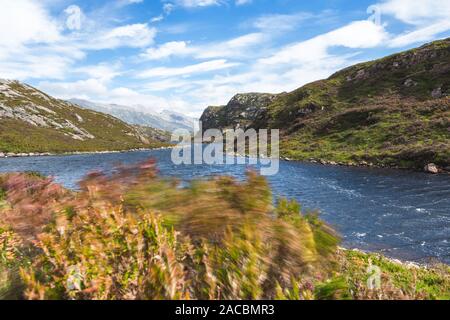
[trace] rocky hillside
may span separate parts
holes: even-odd
[[[200,119],[202,121],[204,129],[219,128],[223,129],[232,128],[240,128],[244,129],[253,125],[256,121],[261,119],[266,114],[267,108],[278,96],[274,94],[260,93],[250,93],[246,94],[236,94],[226,106],[211,106],[206,109]]]
[[[149,147],[155,145],[154,141],[137,129],[111,116],[81,108],[73,104],[56,99],[26,84],[9,80],[0,80],[0,152],[4,153],[55,152],[88,151],[123,150],[141,147]]]
[[[160,129],[156,129],[151,127],[145,126],[134,125],[134,128],[142,135],[152,140],[164,143],[170,143],[171,141],[171,133]]]
[[[293,159],[337,163],[349,165],[372,165],[411,168],[421,168],[430,163],[434,163],[442,169],[450,170],[450,39],[445,39],[408,51],[377,60],[353,66],[336,73],[329,78],[306,85],[290,93],[278,95],[272,102],[255,111],[255,106],[250,104],[239,107],[240,117],[236,123],[236,114],[224,112],[224,107],[208,108],[203,115],[204,129],[214,126],[224,128],[240,126],[260,128],[264,127],[281,129],[282,138],[281,149],[283,156]]]
[[[178,113],[166,110],[158,112],[143,111],[146,109],[138,106],[134,107],[112,104],[101,104],[79,99],[72,99],[68,101],[84,108],[112,115],[125,122],[133,125],[144,126],[171,132],[178,129],[184,129],[192,131],[194,122],[199,120]]]

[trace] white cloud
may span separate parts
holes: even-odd
[[[142,57],[149,60],[157,60],[167,58],[173,56],[181,56],[189,54],[194,51],[188,47],[188,43],[184,41],[175,41],[173,42],[169,42],[159,46],[155,48],[150,48],[145,51],[141,56]]]
[[[267,37],[264,33],[251,33],[227,41],[212,43],[205,45],[197,47],[195,56],[198,58],[208,58],[227,57],[240,58],[247,55],[251,51],[257,46],[261,46]]]
[[[135,24],[112,27],[105,26],[98,22],[90,20],[84,16],[80,8],[76,6],[71,6],[61,13],[60,19],[52,18],[47,7],[48,1],[17,0],[13,1],[7,0],[0,0],[0,77],[25,80],[33,78],[62,79],[69,77],[74,72],[73,68],[76,63],[85,58],[87,51],[92,50],[114,49],[121,47],[146,47],[152,44],[157,31],[146,24]],[[86,24],[81,27],[81,22],[86,20]],[[65,19],[69,14],[69,20]]]
[[[143,78],[161,77],[182,76],[186,76],[194,74],[202,73],[230,68],[239,65],[236,63],[231,63],[224,59],[217,59],[219,60],[214,60],[192,65],[181,67],[167,68],[169,67],[159,67],[146,70],[138,74],[138,77]]]
[[[421,42],[434,40],[440,34],[450,30],[450,1],[446,0],[386,0],[378,4],[382,16],[392,16],[396,19],[406,24],[413,25],[415,29],[403,33],[392,38],[388,45],[391,47],[402,47]]]
[[[159,15],[152,18],[151,21],[152,22],[154,23],[162,21],[168,16],[171,14],[175,6],[171,3],[170,2],[168,3],[164,3],[163,6],[163,10],[162,14]]]
[[[259,60],[261,63],[270,65],[289,64],[295,65],[315,62],[329,56],[328,49],[333,47],[340,46],[354,49],[375,47],[383,43],[389,37],[382,26],[379,26],[369,21],[356,21],[343,27],[318,36],[309,40],[289,45],[275,53],[270,57]]]
[[[204,7],[216,5],[217,6],[222,5],[228,3],[229,0],[173,0],[174,3],[179,6],[187,8]],[[236,7],[237,6],[238,6],[250,4],[254,1],[251,0],[235,0]]]
[[[60,35],[58,25],[38,2],[29,0],[17,0],[13,1],[7,0],[0,0],[0,47],[6,48],[17,47],[29,43],[54,43],[60,39]]]
[[[150,21],[153,23],[162,21],[163,19],[164,21],[164,15],[161,14],[161,15],[153,17]]]
[[[117,5],[120,6],[125,6],[134,4],[138,4],[144,2],[144,0],[117,0]]]
[[[110,81],[118,76],[122,74],[121,67],[121,63],[113,63],[105,64],[107,63],[102,63],[97,65],[88,65],[74,69],[74,72],[77,73],[84,74],[90,77],[101,81],[105,83]]]
[[[152,28],[145,24],[131,24],[133,25],[128,25],[117,27],[104,33],[99,35],[93,39],[88,47],[95,49],[110,49],[122,47],[132,47],[136,48],[145,47],[152,44],[157,32],[156,28]]]
[[[450,30],[450,20],[446,20],[429,25],[422,28],[419,28],[413,31],[402,34],[391,39],[389,43],[389,46],[394,48],[407,46],[411,44],[428,41],[435,39],[436,35]]]
[[[145,89],[150,92],[155,92],[164,91],[170,89],[181,89],[176,91],[185,91],[197,85],[196,84],[196,83],[191,80],[178,79],[172,78],[168,78],[166,79],[160,79],[156,81],[153,81],[145,83],[144,86]]]
[[[430,21],[450,19],[450,1],[446,0],[386,0],[378,4],[381,10],[381,14],[393,15],[396,19],[409,24],[418,25],[422,25],[425,23],[429,23]]]
[[[152,95],[143,94],[135,90],[124,87],[121,87],[110,90],[104,101],[106,102],[110,101],[114,101],[114,103],[125,105],[130,105],[140,109],[140,111],[160,111],[169,108],[171,104],[169,103],[167,99]]]
[[[69,99],[74,98],[83,99],[95,102],[106,103],[114,103],[132,107],[141,111],[160,111],[169,108],[172,104],[166,99],[153,95],[143,94],[126,87],[109,88],[102,80],[91,78],[91,79],[69,82],[52,82],[44,81],[39,83],[37,87],[55,97],[62,99]]]
[[[42,55],[34,55],[31,53],[17,52],[17,59],[11,59],[9,56],[8,59],[0,59],[0,78],[4,78],[22,80],[33,78],[46,78],[63,79],[67,74],[67,69],[72,65],[72,60],[65,57],[54,54]]]
[[[89,79],[85,80],[81,80],[73,82],[53,82],[43,81],[38,84],[38,88],[56,97],[63,99],[68,99],[76,97],[82,99],[90,99],[93,97],[100,97],[104,96],[108,94],[108,89],[102,81],[97,79]]]
[[[235,3],[237,6],[244,5],[252,3],[252,0],[236,0]]]
[[[177,5],[188,8],[203,7],[214,5],[220,5],[221,1],[222,3],[224,1],[216,0],[176,0],[174,1]]]
[[[274,32],[283,32],[289,30],[295,29],[299,23],[315,17],[312,13],[299,12],[294,14],[270,14],[261,16],[257,18],[252,22],[252,26],[259,29],[266,31]]]
[[[235,59],[244,57],[250,54],[255,54],[251,51],[256,47],[261,46],[268,37],[268,36],[262,33],[251,33],[228,40],[220,42],[213,42],[206,44],[192,45],[188,42],[184,41],[168,42],[156,47],[147,49],[141,56],[142,58],[150,60],[158,60],[173,57],[191,56],[197,59],[201,59],[224,58],[231,57]]]

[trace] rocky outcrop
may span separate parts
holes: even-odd
[[[200,119],[202,122],[203,130],[212,129],[236,129],[240,128],[244,130],[250,126],[259,119],[265,116],[268,107],[279,95],[275,94],[259,93],[248,93],[246,94],[238,94],[233,97],[227,105],[223,106],[212,106],[207,108]]]
[[[202,124],[202,129],[205,130],[216,128],[222,129],[228,125],[228,120],[226,115],[224,111],[225,106],[210,106],[206,108],[201,117],[200,120]]]
[[[427,164],[424,168],[424,171],[428,173],[437,174],[439,173],[439,169],[438,166],[433,163],[429,163],[431,164]]]

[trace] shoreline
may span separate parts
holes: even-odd
[[[9,153],[11,152],[6,153],[0,152],[0,159],[11,158],[15,158],[38,157],[61,156],[79,155],[100,154],[113,154],[124,153],[139,152],[146,151],[165,150],[174,149],[173,145],[168,147],[143,148],[138,148],[123,150],[116,150],[94,151],[74,151],[59,153],[53,153],[49,152],[41,153],[36,153],[32,152],[28,153]]]
[[[437,258],[435,262],[431,263],[421,262],[417,262],[408,260],[404,260],[387,255],[381,252],[372,251],[364,250],[354,247],[350,248],[339,246],[337,251],[350,252],[355,252],[370,256],[376,256],[381,257],[392,263],[394,263],[403,266],[403,267],[420,269],[420,268],[424,269],[428,269],[433,268],[434,265],[441,265],[450,266],[450,264],[443,261]]]
[[[388,169],[408,171],[415,172],[419,172],[437,175],[442,174],[450,174],[450,170],[438,166],[433,163],[430,163],[424,166],[425,167],[421,170],[417,168],[406,167],[402,167],[394,165],[393,166],[383,165],[376,164],[364,161],[359,163],[347,163],[331,161],[321,159],[299,160],[291,159],[287,157],[280,157],[281,160],[289,162],[300,162],[320,165],[327,166],[352,167],[357,168],[361,168]]]
[[[351,163],[347,163],[318,159],[300,160],[292,159],[288,157],[280,156],[279,160],[290,162],[306,163],[327,166],[331,166],[363,168],[390,169],[426,173],[435,175],[446,174],[450,174],[450,170],[438,166],[432,163],[428,164],[421,170],[417,168],[412,168],[396,166],[380,165],[369,162]],[[89,151],[74,151],[58,153],[44,152],[46,153],[33,152],[25,153],[0,152],[0,159],[13,158],[36,157],[62,156],[98,154],[113,154],[163,150],[167,150],[175,148],[177,146],[170,146],[166,147],[144,148],[137,148],[122,150]],[[248,155],[233,154],[232,152],[225,152],[224,155],[238,157],[250,158]],[[266,159],[270,157],[260,156],[257,159]]]
[[[364,161],[359,163],[354,162],[348,163],[338,162],[330,160],[317,159],[301,160],[293,159],[284,156],[280,156],[279,160],[288,162],[292,162],[312,164],[337,167],[362,168],[386,169],[408,171],[419,173],[419,172],[424,173],[436,175],[446,174],[450,174],[450,168],[443,168],[438,166],[433,163],[426,164],[422,170],[416,168],[395,166],[381,165],[376,164],[369,162]],[[225,152],[225,155],[238,157],[251,158],[247,155],[243,155],[230,152]],[[259,155],[257,159],[270,159],[270,157],[263,156]]]

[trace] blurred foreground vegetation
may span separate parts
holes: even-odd
[[[271,191],[265,179],[251,172],[245,182],[238,182],[228,176],[193,182],[186,188],[181,188],[177,181],[160,178],[153,162],[149,161],[132,167],[118,167],[112,175],[96,172],[89,175],[80,183],[80,190],[76,192],[67,190],[47,179],[35,174],[11,174],[0,176],[0,298],[7,299],[450,299],[450,270],[448,266],[440,265],[424,268],[394,262],[383,257],[339,249],[339,236],[313,213],[303,214],[299,204],[281,198],[274,208]],[[369,290],[366,284],[371,274],[366,271],[372,264],[382,269],[381,288]]]

